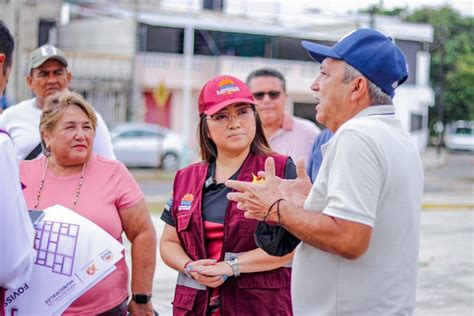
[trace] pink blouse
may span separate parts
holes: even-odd
[[[122,163],[93,154],[93,155],[84,172],[84,179],[75,211],[98,225],[121,243],[121,236],[123,232],[121,219],[118,210],[131,207],[135,205],[145,197],[134,179]],[[101,313],[115,307],[128,297],[128,270],[124,257],[116,265],[117,269],[79,298],[65,311],[64,315],[89,315]],[[81,173],[70,176],[56,176],[47,170],[39,204],[37,209],[43,209],[56,204],[72,209]],[[43,157],[34,161],[20,161],[20,169],[21,181],[27,186],[23,191],[29,209],[33,210],[47,158]]]

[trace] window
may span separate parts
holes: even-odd
[[[207,55],[216,56],[223,55],[249,57],[271,57],[271,37],[264,35],[240,33],[225,32],[202,30],[195,30],[195,42],[194,53],[198,55]]]
[[[181,54],[183,53],[183,48],[184,28],[178,28],[155,26],[144,24],[140,24],[139,29],[139,34],[138,38],[139,44],[139,51],[154,52],[176,53]]]
[[[43,19],[39,21],[38,40],[38,47],[48,43],[49,41],[49,36],[50,30],[56,26],[56,22],[51,20],[43,20]]]
[[[302,46],[301,43],[302,39],[298,38],[282,37],[278,37],[276,43],[276,50],[277,52],[274,58],[291,60],[308,61],[313,61],[313,60]],[[331,42],[319,41],[311,40],[307,41],[313,42],[324,45],[332,46],[335,43]]]
[[[410,126],[410,132],[413,132],[422,130],[423,126],[423,116],[424,115],[411,113]]]
[[[224,0],[203,0],[203,9],[206,10],[212,10],[221,11],[223,10]]]
[[[423,44],[420,42],[411,41],[403,40],[396,40],[397,46],[401,49],[405,56],[407,60],[409,71],[409,76],[406,83],[412,84],[416,84],[416,73],[417,51],[423,51]]]
[[[474,130],[472,128],[468,127],[457,127],[454,134],[459,135],[473,135],[474,137]]]

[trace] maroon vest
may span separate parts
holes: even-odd
[[[221,315],[292,315],[290,288],[291,269],[285,268],[279,268],[271,271],[255,273],[244,273],[237,277],[228,278],[220,287],[221,295]],[[208,163],[197,163],[177,172],[174,182],[172,207],[171,212],[181,244],[189,256],[194,260],[207,258],[206,251],[204,226],[201,212],[202,192],[208,169]],[[242,211],[237,209],[235,202],[229,202],[225,213],[224,236],[221,261],[231,255],[252,250],[257,248],[254,239],[254,234],[258,221],[245,218]],[[201,285],[181,272],[178,277],[173,304],[173,315],[205,315],[211,290]],[[258,172],[264,170],[266,156],[258,156],[250,153],[242,166],[237,179],[242,181],[251,182]],[[288,157],[274,154],[276,172],[277,176],[284,177],[285,168]]]
[[[0,316],[5,316],[4,303],[4,297],[5,291],[4,289],[0,287],[0,305],[1,303],[0,310]]]

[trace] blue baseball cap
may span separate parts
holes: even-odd
[[[408,77],[408,69],[406,59],[400,49],[393,43],[392,39],[379,32],[372,29],[363,28],[353,31],[344,37],[331,47],[305,41],[302,41],[302,45],[308,52],[311,57],[320,63],[327,57],[345,61],[357,70],[391,97],[393,98],[395,88],[405,82]]]

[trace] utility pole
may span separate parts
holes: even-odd
[[[14,28],[13,34],[15,41],[14,59],[15,67],[13,82],[14,94],[13,92],[15,104],[21,99],[20,84],[20,78],[22,75],[22,67],[20,67],[20,61],[21,41],[22,37],[20,31],[20,6],[23,4],[19,1],[14,1],[12,2],[14,18],[13,22]]]
[[[185,27],[184,34],[184,45],[183,49],[184,61],[184,74],[183,97],[183,101],[182,128],[185,144],[190,144],[191,127],[192,97],[192,92],[194,49],[194,34],[195,28],[193,20],[194,16],[192,9],[192,1],[187,2],[189,6],[188,13],[188,20]],[[184,151],[182,160],[180,163],[188,164],[189,155],[187,151]]]
[[[375,22],[376,6],[374,5],[370,8],[369,13],[369,17],[370,15],[369,21],[369,25],[371,29],[375,29]]]
[[[438,125],[441,127],[439,133],[439,137],[437,145],[437,154],[440,155],[443,144],[443,137],[445,129],[444,120],[444,109],[445,105],[444,105],[445,75],[445,70],[444,72],[445,64],[445,45],[446,41],[447,31],[445,26],[441,26],[440,33],[440,61],[438,78],[439,82],[439,91],[437,113],[437,117]]]
[[[138,41],[139,41],[138,30],[139,26],[138,18],[140,7],[140,0],[135,0],[133,8],[133,19],[134,29],[133,33],[134,39],[134,45],[132,55],[130,61],[130,69],[131,73],[130,81],[131,83],[129,91],[129,95],[126,110],[126,121],[133,121],[137,119],[137,115],[138,111],[137,107],[139,106],[139,90],[137,76],[137,56],[139,46]]]

